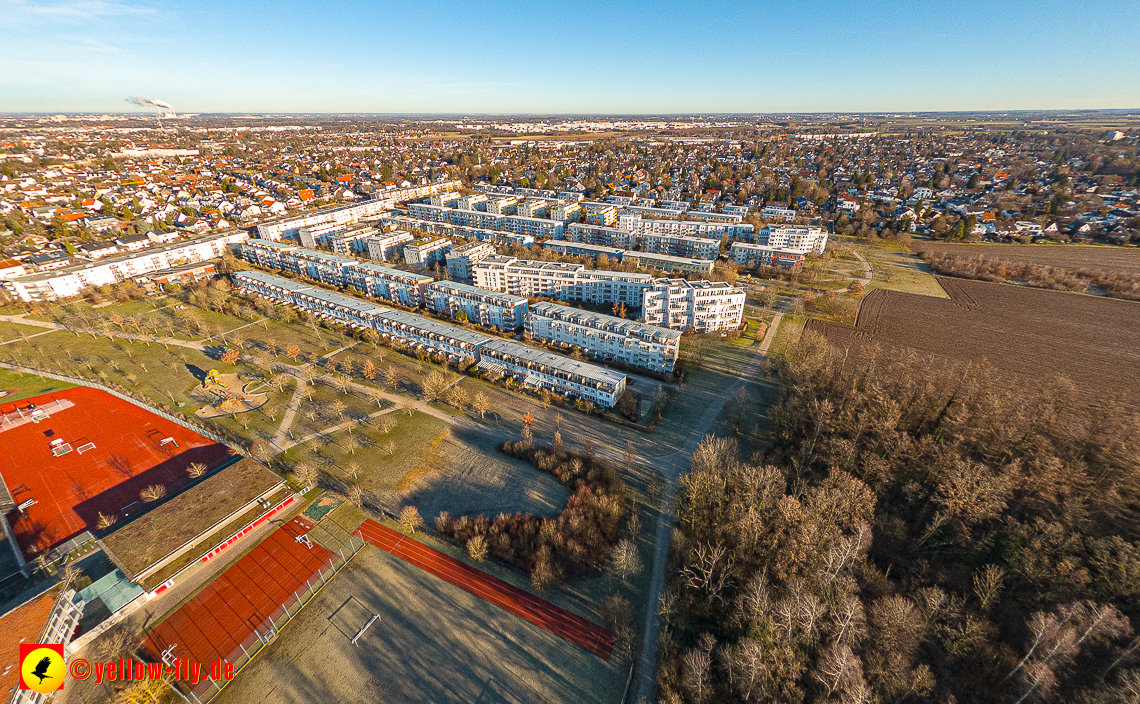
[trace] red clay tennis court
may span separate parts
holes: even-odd
[[[218,659],[233,661],[232,653],[256,631],[263,632],[270,618],[281,616],[285,602],[292,601],[293,595],[320,571],[329,567],[333,553],[315,542],[310,545],[296,541],[297,536],[306,534],[312,526],[311,521],[298,517],[274,532],[252,551],[228,569],[209,586],[151,631],[144,645],[156,663],[170,646],[175,646],[170,656],[183,658],[192,662],[211,663]]]
[[[393,555],[498,607],[530,622],[579,647],[607,661],[611,658],[614,642],[614,634],[606,629],[414,540],[371,520],[366,520],[357,532],[361,538]]]
[[[145,510],[139,493],[148,486],[163,485],[170,496],[190,482],[186,469],[196,461],[212,469],[230,457],[227,447],[110,394],[90,388],[79,387],[0,406],[0,475],[17,505],[28,504],[23,513],[12,513],[9,520],[27,560],[87,530],[97,532],[100,513],[120,520]]]

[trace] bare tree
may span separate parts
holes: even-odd
[[[389,456],[393,455],[396,448],[396,443],[392,440],[388,440],[381,445],[380,448],[385,454]]]
[[[477,392],[472,402],[473,409],[478,413],[481,420],[485,418],[485,414],[489,408],[488,402],[486,396],[481,392]]]
[[[401,511],[399,521],[402,528],[406,531],[413,534],[423,527],[424,522],[418,510],[413,506],[406,506]]]
[[[481,535],[476,535],[469,539],[466,546],[469,556],[477,562],[483,562],[486,558],[488,551],[485,538]]]
[[[307,460],[303,460],[296,463],[293,468],[293,477],[296,482],[303,487],[307,487],[315,485],[320,477],[320,469],[313,463]]]
[[[348,503],[357,508],[362,508],[365,500],[365,493],[362,487],[358,484],[352,484],[349,488],[346,494],[346,499]]]
[[[162,485],[156,484],[144,488],[140,493],[140,499],[145,502],[152,502],[157,501],[165,496],[167,492],[166,487]]]
[[[436,400],[448,386],[448,382],[446,376],[442,373],[438,371],[433,371],[425,379],[422,386],[425,399],[429,402]]]
[[[196,462],[191,464],[187,469],[188,475],[192,478],[198,478],[205,474],[207,468],[205,464]]]
[[[628,578],[641,573],[643,565],[639,552],[635,543],[627,538],[619,541],[611,552],[611,563],[613,571],[619,576],[623,584],[627,583]]]

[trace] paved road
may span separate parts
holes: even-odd
[[[737,390],[754,377],[767,357],[767,353],[782,319],[783,313],[776,313],[758,349],[733,385],[723,390],[694,426],[683,447],[671,455],[653,460],[653,464],[664,476],[661,509],[656,530],[651,582],[648,597],[643,643],[638,664],[638,679],[633,702],[649,702],[653,700],[656,671],[656,655],[659,631],[656,609],[664,584],[679,478],[688,470],[690,457],[709,431],[725,404]]]

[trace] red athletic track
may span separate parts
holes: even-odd
[[[213,469],[228,456],[227,447],[107,393],[90,388],[79,387],[12,403],[0,404],[0,411],[12,411],[15,406],[43,405],[54,399],[68,399],[75,405],[59,411],[39,423],[28,423],[0,432],[0,476],[18,504],[32,498],[37,502],[27,510],[27,518],[15,512],[9,517],[20,546],[29,560],[38,552],[52,548],[85,530],[97,531],[98,513],[121,517],[121,509],[140,500],[140,490],[155,484],[165,485],[169,496],[189,483],[186,467],[198,461]],[[52,456],[49,441],[59,438],[77,448],[82,437],[95,444],[95,449],[79,454],[76,450],[58,457]],[[174,437],[179,447],[159,446],[159,438]],[[152,439],[146,432],[157,431]]]
[[[393,555],[500,608],[524,619],[605,660],[610,660],[614,643],[614,634],[608,630],[422,544],[371,520],[366,520],[359,530],[359,535],[365,540]]]
[[[291,600],[293,594],[320,570],[327,571],[332,553],[314,541],[312,549],[295,541],[295,536],[308,532],[313,523],[298,517],[273,533],[252,551],[228,569],[209,586],[151,631],[144,645],[156,662],[169,645],[176,645],[172,655],[194,662],[211,663],[219,658],[232,660],[232,655],[242,642],[249,649],[248,640],[256,629],[263,633],[268,619],[282,615],[282,604]]]

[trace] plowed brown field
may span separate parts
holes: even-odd
[[[970,257],[982,257],[1013,262],[1062,268],[1074,272],[1082,270],[1088,270],[1106,274],[1118,274],[1135,275],[1140,274],[1140,249],[1109,246],[991,244],[957,244],[938,242],[912,241],[910,248],[917,253],[928,251],[939,254],[947,254]]]
[[[1062,375],[1068,377],[1086,398],[1120,390],[1128,393],[1134,406],[1140,402],[1140,303],[1002,284],[938,277],[939,282],[951,296],[949,300],[877,289],[864,298],[855,327],[812,320],[805,329],[823,333],[835,345],[859,355],[874,346],[915,349],[919,354],[966,362],[988,361],[998,372],[1036,381]]]

